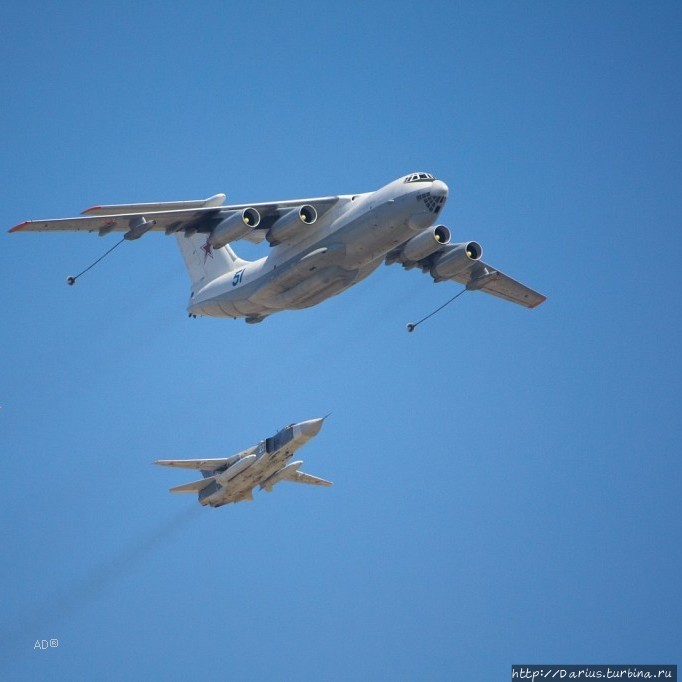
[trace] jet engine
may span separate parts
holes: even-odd
[[[305,205],[291,210],[280,217],[267,232],[266,238],[271,245],[276,245],[286,241],[304,231],[316,222],[317,218],[317,210],[311,205]]]
[[[258,226],[261,218],[259,212],[254,208],[246,208],[241,211],[233,213],[221,221],[211,232],[208,240],[210,245],[216,249],[220,248],[231,242],[235,241],[242,238],[252,230]]]
[[[404,263],[409,262],[417,262],[433,254],[449,244],[451,235],[449,229],[443,225],[438,225],[429,228],[418,234],[405,243],[396,260]]]
[[[448,279],[466,270],[475,262],[481,259],[482,253],[482,247],[475,241],[468,242],[451,245],[436,256],[435,261],[431,268],[430,272],[436,281]]]

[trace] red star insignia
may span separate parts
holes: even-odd
[[[213,257],[213,252],[212,254],[213,249],[210,243],[208,237],[206,242],[201,248],[204,252],[205,254],[204,261],[205,263],[208,257],[214,258]]]

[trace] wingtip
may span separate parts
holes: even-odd
[[[95,213],[102,209],[102,206],[96,205],[97,206],[92,206],[86,209],[81,212],[81,215],[88,215],[92,213]]]
[[[25,221],[11,228],[8,232],[11,233],[15,232],[20,231],[27,225],[31,222],[29,221]]]
[[[544,296],[542,296],[542,298],[538,301],[529,307],[529,309],[533,309],[537,307],[546,301],[548,299]]]

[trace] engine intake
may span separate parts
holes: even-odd
[[[468,242],[450,245],[447,249],[438,254],[430,272],[434,278],[438,281],[451,278],[471,267],[476,261],[480,260],[482,253],[482,247],[475,241]]]
[[[317,219],[317,210],[311,205],[305,205],[291,210],[280,217],[269,230],[266,237],[269,243],[273,246],[286,241],[295,236],[300,234],[302,229],[307,231],[307,228],[315,223]]]

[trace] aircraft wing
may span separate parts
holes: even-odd
[[[96,206],[87,209],[79,216],[71,218],[26,221],[10,229],[9,232],[37,232],[74,231],[97,232],[102,236],[112,232],[126,232],[139,226],[142,217],[144,225],[137,237],[147,231],[164,231],[167,235],[178,232],[192,233],[209,233],[217,224],[230,215],[248,208],[255,208],[261,215],[260,225],[244,238],[256,242],[263,241],[268,230],[281,215],[294,208],[309,204],[314,206],[319,216],[323,214],[339,201],[338,196],[249,204],[227,205],[215,205],[225,200],[225,195],[220,194],[207,199],[194,201]]]
[[[185,209],[158,211],[141,211],[133,213],[117,213],[86,215],[70,218],[27,221],[12,228],[8,232],[49,232],[72,231],[97,232],[103,235],[113,232],[127,232],[141,216],[155,223],[149,229],[153,231],[166,231],[170,234],[190,229],[201,232],[199,228],[209,225],[216,225],[215,221],[221,214],[222,209],[209,208]]]
[[[386,256],[386,264],[400,262],[407,270],[417,267],[426,273],[430,273],[436,282],[447,280],[456,281],[465,286],[469,291],[479,290],[492,295],[528,308],[534,308],[546,300],[545,296],[512,278],[480,260],[481,248],[475,241],[457,244],[448,244],[419,260],[411,260],[405,253],[405,243]]]
[[[184,468],[208,471],[215,471],[219,469],[224,469],[237,461],[241,455],[235,455],[228,458],[204,459],[180,460],[156,460],[154,464],[173,467]]]
[[[226,458],[192,459],[162,460],[153,461],[154,464],[179,468],[194,469],[204,471],[211,471],[224,470],[236,463],[241,459],[253,454],[259,454],[262,450],[264,444],[260,443],[241,452]]]
[[[475,261],[469,269],[461,271],[448,279],[461,283],[469,290],[479,290],[492,295],[528,308],[534,308],[546,300],[545,296],[508,276],[496,269],[480,261]]]
[[[289,481],[307,484],[325,486],[331,486],[333,482],[299,471],[294,471],[285,478]]]

